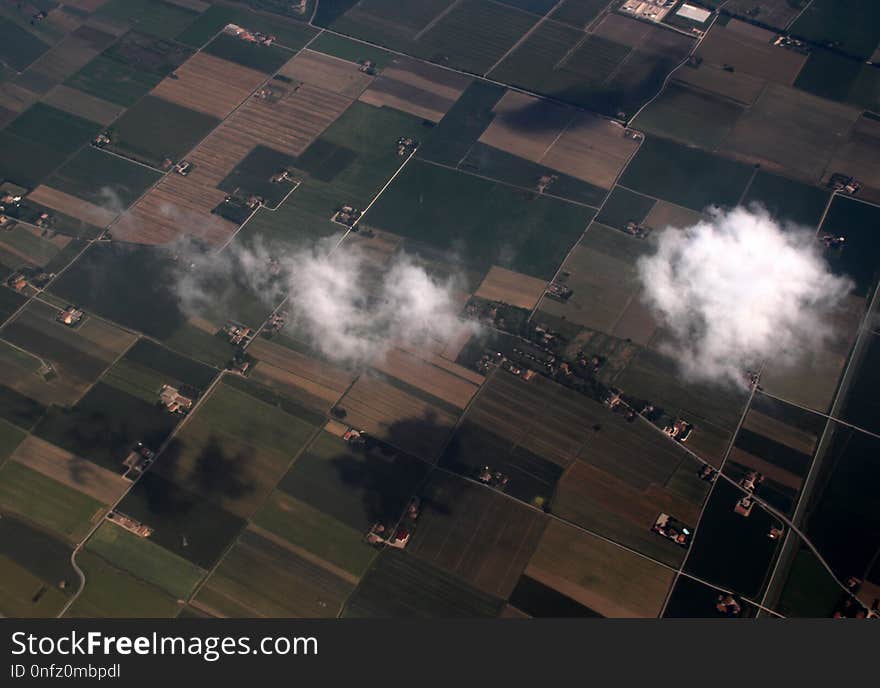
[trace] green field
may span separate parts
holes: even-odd
[[[148,538],[142,538],[110,522],[104,522],[87,542],[86,549],[98,555],[114,566],[162,590],[178,599],[186,599],[206,572],[185,559],[154,543]]]
[[[320,418],[311,412],[297,409],[292,403],[285,401],[283,407],[248,393],[255,386],[249,383],[247,387],[238,388],[225,384],[219,384],[169,446],[155,470],[176,484],[215,503],[230,512],[248,518],[261,504],[287,469],[293,456],[311,437]]]
[[[101,557],[88,551],[80,550],[77,554],[77,563],[83,571],[86,579],[85,588],[64,616],[71,618],[168,618],[176,616],[178,609],[177,605],[173,599],[156,588],[114,567]]]
[[[484,273],[495,263],[542,279],[551,279],[571,246],[583,232],[594,214],[593,210],[516,189],[421,161],[412,161],[386,191],[365,217],[368,223],[440,250],[458,253],[467,266]]]
[[[0,614],[8,618],[51,618],[57,616],[63,607],[67,598],[61,590],[50,585],[0,552]]]
[[[4,420],[0,419],[0,464],[1,466],[7,457],[11,454],[27,434],[21,429]]]
[[[253,520],[255,524],[314,554],[324,560],[358,577],[364,573],[377,553],[364,542],[364,532],[353,528],[304,502],[293,498],[281,490],[275,490]]]
[[[873,0],[814,0],[788,29],[792,35],[823,44],[836,43],[844,52],[863,59],[870,57],[880,42],[880,6]]]
[[[98,133],[99,125],[84,119],[41,103],[37,103],[17,117],[5,130],[6,133],[15,135],[23,139],[50,148],[67,156]]]
[[[278,487],[296,499],[307,503],[357,531],[366,532],[375,521],[396,521],[401,515],[415,489],[427,473],[427,466],[416,459],[404,455],[384,456],[380,449],[358,450],[341,439],[328,433],[321,433],[303,454],[299,456]]]
[[[395,58],[394,54],[377,47],[358,42],[337,34],[323,33],[309,44],[309,49],[327,54],[353,62],[358,62],[368,60],[372,61],[376,70],[380,71]]]
[[[73,489],[55,481],[14,461],[8,461],[0,469],[0,509],[11,511],[32,523],[72,541],[77,541],[88,532],[103,506],[97,501]]]
[[[829,618],[844,593],[812,552],[803,546],[797,554],[775,609],[786,617],[803,618]]]
[[[8,65],[17,71],[22,71],[32,62],[42,55],[50,46],[12,21],[4,17],[0,17],[0,62]]]
[[[197,18],[198,14],[181,6],[160,0],[110,0],[96,10],[95,16],[127,24],[142,32],[169,39],[177,35]]]
[[[620,185],[699,211],[711,205],[736,206],[753,172],[753,168],[749,165],[656,137],[647,137],[633,160],[625,170],[620,180]]]
[[[613,228],[624,229],[629,222],[641,223],[646,217],[655,203],[654,199],[621,187],[616,187],[606,201],[597,217],[596,222]]]
[[[762,204],[778,221],[798,224],[812,229],[816,227],[830,196],[829,190],[809,185],[761,170],[754,178],[743,200],[744,204],[755,202]]]
[[[343,617],[354,618],[443,618],[466,617],[496,617],[500,611],[503,602],[404,552],[386,549],[379,556],[376,562],[366,574],[355,592],[349,599],[343,612]]]
[[[47,181],[48,185],[92,203],[110,208],[115,211],[120,211],[128,207],[161,177],[160,173],[104,152],[92,145],[84,148],[54,173]]]
[[[338,576],[267,537],[246,529],[195,598],[196,604],[216,614],[235,617],[306,618],[336,617],[344,601],[354,588],[354,583]]]
[[[99,55],[66,80],[67,85],[92,95],[122,106],[131,106],[163,79],[161,75],[140,70],[103,56]]]
[[[64,152],[42,144],[25,140],[11,133],[7,129],[0,132],[0,147],[3,151],[0,161],[0,178],[7,180],[28,188],[34,188],[59,165],[67,158]]]
[[[0,418],[14,425],[27,430],[31,429],[44,415],[46,408],[38,402],[5,385],[0,384]]]
[[[269,74],[273,73],[291,58],[291,52],[275,45],[265,46],[244,41],[234,36],[225,33],[220,35],[203,48],[202,52]]]
[[[720,144],[731,130],[744,110],[743,106],[721,98],[673,82],[665,88],[660,96],[641,112],[632,125],[648,133],[669,138],[691,145],[713,150]]]
[[[148,95],[131,107],[116,121],[111,129],[111,148],[145,163],[160,167],[166,158],[176,161],[203,139],[220,121],[216,118],[153,96]]]

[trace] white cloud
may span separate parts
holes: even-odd
[[[637,269],[644,291],[643,299],[658,320],[671,334],[675,342],[665,348],[679,360],[682,371],[689,379],[742,384],[744,369],[772,357],[774,365],[794,363],[803,354],[821,347],[834,337],[827,315],[839,307],[853,286],[851,280],[831,275],[819,249],[821,245],[810,230],[777,224],[762,207],[755,206],[713,212],[709,219],[683,229],[668,228],[658,233],[656,253],[638,260]]]

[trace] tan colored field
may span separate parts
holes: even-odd
[[[533,309],[546,289],[546,282],[542,280],[497,266],[493,266],[475,293],[475,296],[492,301],[498,301],[529,310]]]
[[[325,410],[330,408],[344,393],[354,378],[354,374],[350,372],[293,350],[289,348],[258,337],[248,346],[248,352],[258,360],[250,375],[254,380],[317,406]]]
[[[670,227],[681,228],[692,226],[705,217],[701,213],[659,199],[651,209],[643,222],[643,225],[657,231]]]
[[[628,340],[644,346],[650,342],[658,327],[657,323],[650,311],[641,299],[641,293],[633,295],[629,303],[613,327],[611,334],[619,339]]]
[[[479,382],[474,382],[472,373],[466,369],[444,361],[441,357],[429,356],[441,364],[437,366],[412,352],[407,352],[400,349],[393,349],[372,362],[372,367],[407,384],[420,389],[463,410],[479,388]],[[463,375],[457,375],[458,369],[462,370]]]
[[[800,452],[811,455],[816,447],[818,437],[813,433],[794,427],[760,412],[754,409],[750,409],[743,423],[744,428],[763,435]]]
[[[61,84],[49,91],[43,99],[45,103],[80,117],[105,125],[109,124],[123,112],[125,108]]]
[[[45,185],[40,185],[28,195],[28,199],[47,207],[71,216],[84,222],[102,228],[107,227],[116,217],[116,213],[108,209],[93,204]]]
[[[558,522],[551,522],[546,529],[525,572],[529,576],[559,591],[605,617],[614,618],[638,618],[659,616],[674,577],[674,571],[572,527]]]
[[[36,94],[14,83],[5,83],[0,86],[0,106],[13,112],[20,113],[32,105],[38,98]]]
[[[214,245],[223,245],[238,228],[235,224],[210,213],[227,195],[216,187],[256,145],[263,144],[293,156],[301,154],[317,136],[348,107],[353,100],[309,85],[304,84],[287,92],[279,101],[272,103],[254,96],[211,132],[187,158],[194,166],[188,177],[169,173],[113,226],[113,238],[134,243],[159,244],[171,242],[185,233],[196,236]]]
[[[91,15],[83,25],[116,36],[120,36],[127,32],[131,28],[129,24],[125,22],[119,21],[106,17],[102,17]]]
[[[585,112],[580,112],[539,162],[547,166],[601,187],[610,189],[621,171],[638,149],[638,142],[624,136],[624,128],[616,123]]]
[[[480,142],[500,149],[535,162],[541,162],[566,127],[572,122],[575,112],[573,108],[552,103],[548,101],[514,91],[508,91],[498,102],[493,109],[495,116],[491,123],[479,138]]]
[[[458,357],[473,335],[469,330],[463,329],[460,333],[450,339],[440,353],[442,357],[450,361],[455,361]]]
[[[405,57],[397,57],[387,66],[361,96],[359,100],[379,107],[388,106],[431,121],[438,122],[452,106],[472,80],[470,78]]]
[[[742,22],[731,20],[727,26],[713,25],[696,52],[707,63],[732,66],[735,71],[749,74],[781,84],[790,85],[797,76],[806,60],[806,56],[791,50],[771,45],[769,40],[762,40],[750,35],[752,27],[745,29]]]
[[[58,44],[38,58],[29,68],[55,83],[61,82],[84,66],[101,52],[93,47],[91,43],[74,35],[68,35]],[[73,26],[69,30],[77,27]]]
[[[202,52],[198,52],[189,59],[175,71],[176,79],[168,77],[164,79],[151,91],[151,95],[163,98],[180,105],[223,119],[231,112],[262,83],[266,80],[266,74]]]
[[[664,31],[654,27],[650,23],[641,21],[620,14],[608,13],[596,26],[593,33],[598,36],[632,48],[639,46],[646,37],[654,31]]]
[[[363,374],[343,398],[340,404],[346,411],[346,422],[421,458],[432,461],[436,459],[457,421],[454,415],[375,376]]]
[[[351,98],[356,98],[373,82],[374,77],[365,73],[361,72],[357,64],[328,55],[305,49],[280,69],[278,74]]]
[[[36,437],[28,436],[18,447],[11,457],[12,460],[22,464],[52,479],[69,486],[105,504],[113,504],[120,498],[130,484],[121,476]]]

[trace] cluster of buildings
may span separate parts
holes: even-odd
[[[672,438],[682,443],[686,442],[692,433],[693,431],[693,425],[683,419],[679,418],[664,427],[664,432]]]
[[[122,514],[117,511],[112,511],[107,514],[106,519],[131,532],[140,537],[145,538],[150,536],[153,532],[152,528],[136,520]]]
[[[92,145],[98,148],[102,148],[111,143],[111,140],[109,132],[100,132],[92,141]]]
[[[246,346],[253,338],[255,334],[253,329],[235,321],[230,320],[224,325],[223,330],[230,344],[241,347]]]
[[[295,183],[297,181],[292,174],[290,170],[286,168],[283,168],[270,177],[270,182],[273,183],[278,184],[287,182],[291,183]]]
[[[377,72],[375,64],[372,60],[366,59],[358,59],[359,71],[368,75],[375,75]]]
[[[167,384],[162,386],[159,395],[159,401],[169,412],[174,413],[185,414],[192,408],[194,403],[192,399],[181,394],[178,389]]]
[[[638,18],[656,22],[662,21],[675,5],[678,0],[628,0],[620,6],[619,11],[632,15]]]
[[[552,174],[546,174],[539,177],[536,187],[539,194],[543,194],[554,182],[558,180],[558,175]]]
[[[692,531],[685,524],[666,513],[660,513],[652,526],[652,531],[662,536],[683,547],[687,547],[692,539]]]
[[[861,189],[861,183],[851,176],[837,172],[832,174],[828,182],[827,186],[837,192],[850,195],[856,195]]]
[[[791,50],[806,55],[810,54],[811,50],[810,46],[803,41],[792,38],[786,35],[779,35],[773,40],[772,44],[775,46]]]
[[[404,157],[409,155],[417,149],[419,142],[411,137],[400,137],[397,142],[397,152],[399,156]]]
[[[137,442],[123,461],[123,464],[127,469],[124,477],[130,480],[136,480],[150,465],[155,457],[155,453],[141,442]]]
[[[756,488],[763,480],[763,476],[759,473],[753,470],[748,470],[739,483],[740,487],[744,489],[748,494],[738,500],[734,507],[734,512],[746,518],[750,515],[755,503],[754,494]]]
[[[182,176],[186,176],[192,171],[193,167],[192,163],[186,160],[181,160],[175,164],[173,170],[176,173]]]
[[[545,295],[550,298],[565,303],[573,294],[573,290],[570,288],[556,281],[554,281],[549,283],[545,291]]]
[[[84,311],[73,305],[69,305],[66,307],[58,311],[56,315],[56,321],[64,325],[72,328],[77,326],[82,320],[84,316]]]
[[[649,235],[651,228],[633,221],[628,221],[623,229],[627,233],[637,238],[644,239]]]
[[[380,521],[373,524],[365,537],[366,542],[375,546],[385,545],[400,549],[405,548],[410,540],[415,524],[420,514],[420,502],[418,498],[413,498],[408,505],[404,514],[397,524],[387,525]]]
[[[331,218],[331,221],[351,229],[353,229],[360,218],[362,214],[362,211],[350,205],[345,204],[338,209]]]
[[[244,41],[256,44],[268,46],[274,42],[275,36],[262,33],[258,31],[252,31],[234,24],[229,23],[224,28],[224,33],[234,36]]]

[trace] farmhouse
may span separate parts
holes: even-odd
[[[64,309],[58,312],[56,316],[57,321],[69,327],[75,327],[82,319],[84,315],[83,311],[70,304]]]
[[[152,462],[155,456],[154,452],[144,445],[139,442],[132,449],[124,460],[123,465],[138,474],[142,473]]]
[[[193,400],[180,394],[179,390],[167,384],[160,389],[160,402],[165,406],[167,410],[173,413],[186,413],[193,405]]]
[[[671,437],[683,443],[689,438],[693,430],[693,425],[682,419],[677,419],[672,424],[668,425],[664,428],[664,432]]]
[[[332,216],[331,221],[349,228],[353,228],[363,212],[350,205],[344,205]]]
[[[230,343],[237,346],[241,345],[245,345],[250,342],[254,335],[254,330],[234,321],[228,321],[224,326],[223,331],[227,336]]]
[[[108,520],[143,538],[149,537],[154,532],[152,528],[122,514],[118,512],[112,511],[106,515]]]

